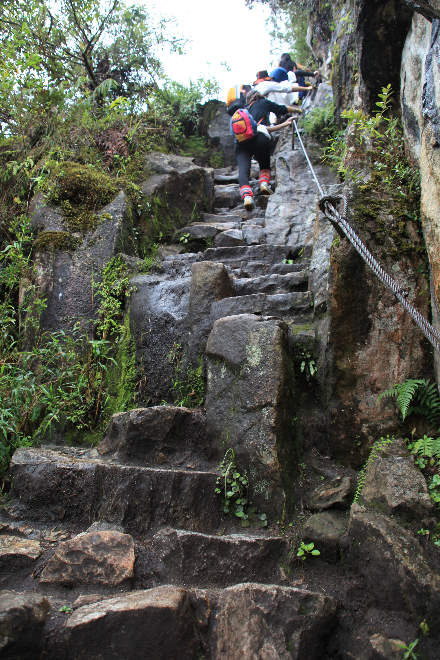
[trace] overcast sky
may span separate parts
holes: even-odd
[[[169,0],[160,4],[156,1],[156,8],[163,16],[175,16],[177,23],[176,35],[190,39],[187,49],[187,56],[161,54],[161,58],[167,74],[171,78],[185,84],[200,77],[217,79],[221,86],[220,99],[225,100],[228,89],[237,83],[249,83],[253,81],[257,71],[277,64],[280,53],[287,49],[285,44],[281,44],[271,53],[273,47],[269,34],[271,28],[265,24],[269,14],[268,6],[258,4],[251,10],[246,8],[244,0]],[[137,1],[150,8],[151,3],[144,0]],[[226,63],[232,69],[228,72],[222,63]]]

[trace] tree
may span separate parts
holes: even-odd
[[[163,19],[154,22],[143,7],[126,5],[124,0],[61,0],[58,4],[47,0],[3,0],[0,9],[0,120],[6,125],[10,133],[21,132],[24,116],[32,109],[39,115],[51,107],[57,107],[68,99],[93,94],[96,100],[104,92],[112,91],[113,96],[146,95],[151,87],[155,87],[162,72],[158,54],[159,48],[166,46],[173,50],[182,50],[182,40],[167,34],[168,22]]]
[[[291,54],[295,60],[306,66],[310,64],[313,59],[313,54],[307,43],[306,36],[309,13],[312,7],[312,0],[246,0],[246,4],[251,7],[256,2],[268,4],[271,10],[271,18],[273,29],[271,34],[274,39],[291,43]]]

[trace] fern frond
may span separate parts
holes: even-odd
[[[417,412],[426,416],[428,410],[433,414],[438,412],[440,422],[440,397],[435,398],[436,392],[436,386],[425,379],[408,379],[402,383],[395,384],[394,386],[383,392],[378,397],[378,401],[384,398],[395,398],[404,422],[410,412]],[[438,408],[435,402],[438,400]]]
[[[438,437],[433,440],[433,446],[432,450],[433,454],[432,455],[437,458],[440,458],[440,437]]]
[[[419,438],[414,444],[412,451],[413,452],[425,457],[431,458],[433,455],[434,439],[425,435],[424,434],[423,438]]]
[[[415,396],[418,389],[423,386],[426,385],[426,381],[422,379],[409,379],[400,384],[398,393],[397,398],[397,402],[399,406],[403,421],[404,421],[408,413],[411,403]]]

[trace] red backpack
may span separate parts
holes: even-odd
[[[257,123],[246,108],[239,108],[233,115],[230,123],[231,129],[231,133],[238,142],[243,142],[253,138],[257,135]]]

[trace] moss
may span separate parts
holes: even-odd
[[[147,255],[150,250],[151,244],[163,240],[171,239],[177,227],[181,226],[182,222],[182,213],[180,209],[176,207],[171,207],[167,200],[166,195],[156,194],[143,201],[141,214],[143,219],[142,226],[142,235],[140,241],[140,255]]]
[[[74,238],[70,233],[61,231],[45,231],[40,233],[33,243],[34,249],[38,251],[58,251],[67,252],[75,250],[79,243],[78,239]]]
[[[209,159],[209,166],[213,168],[221,168],[225,166],[224,154],[218,151],[213,153],[212,153]]]
[[[423,241],[412,238],[409,231],[410,224],[414,223],[414,218],[418,203],[418,198],[404,197],[391,191],[385,187],[377,176],[373,172],[372,180],[367,184],[358,187],[358,195],[353,206],[353,219],[358,227],[364,226],[373,238],[376,244],[385,246],[390,254],[395,257],[406,255],[420,254],[424,252]]]
[[[70,161],[59,163],[49,188],[48,197],[51,202],[59,205],[68,224],[74,230],[86,231],[95,228],[99,220],[97,212],[101,207],[109,203],[116,195],[118,188],[110,176],[100,171],[91,165],[86,165]]]

